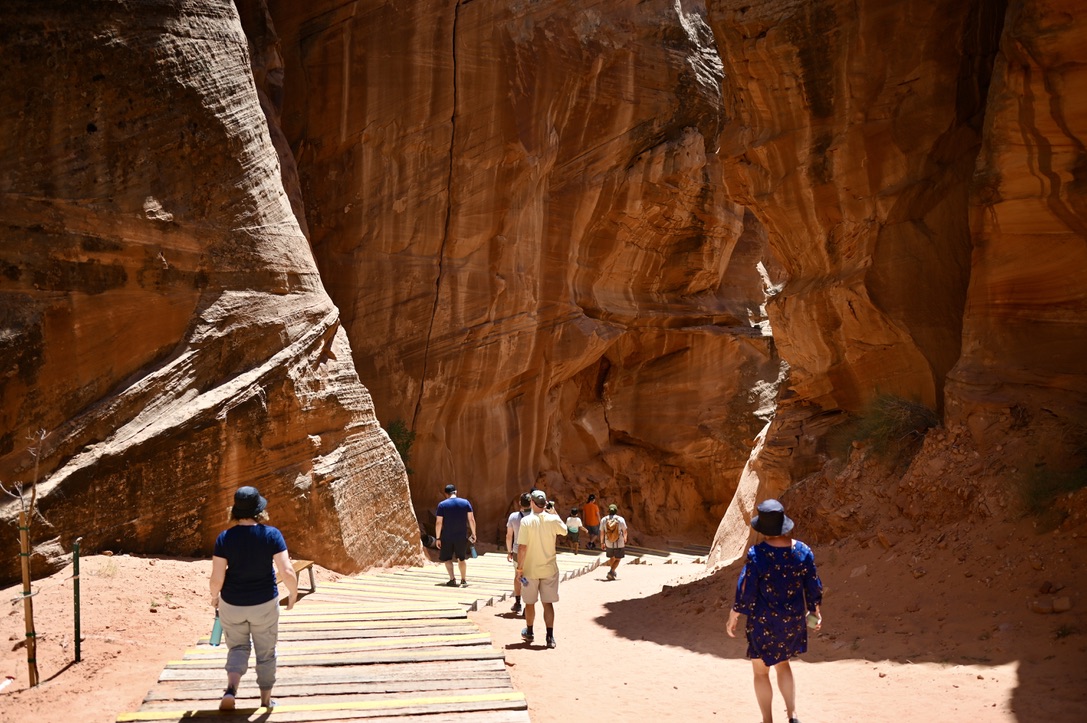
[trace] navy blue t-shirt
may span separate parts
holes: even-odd
[[[287,549],[285,541],[280,531],[272,526],[259,524],[255,525],[236,525],[222,532],[217,538],[213,555],[227,559],[227,569],[224,583],[220,594],[223,600],[232,605],[242,606],[259,605],[279,596],[273,560],[274,555]]]
[[[443,518],[441,539],[450,541],[468,538],[468,513],[473,511],[471,504],[466,499],[458,497],[451,497],[439,503],[437,507],[436,515]]]

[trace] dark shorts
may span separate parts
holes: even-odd
[[[598,525],[586,525],[586,529],[587,529],[590,536],[599,536],[600,526]]]
[[[458,540],[450,540],[442,539],[439,557],[439,561],[444,562],[453,560],[454,556],[459,560],[468,560],[470,546],[466,537]]]
[[[606,548],[606,557],[610,559],[621,559],[625,557],[624,548],[620,547],[616,548]]]
[[[579,539],[579,534],[580,530],[571,532],[569,530],[567,533],[567,539],[573,543],[577,543]]]

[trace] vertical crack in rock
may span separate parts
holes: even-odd
[[[434,295],[424,348],[419,384],[419,389],[413,414],[411,428],[415,430],[425,393],[430,348],[440,297],[444,269],[445,251],[449,238],[453,213],[452,204],[456,138],[456,120],[458,99],[457,68],[457,31],[461,1],[454,3],[451,36],[451,58],[452,110],[450,117],[450,134],[448,158],[446,191],[447,195],[442,239],[438,249],[437,270],[434,287]]]

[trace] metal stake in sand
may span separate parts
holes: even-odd
[[[73,546],[73,578],[74,606],[74,632],[75,662],[81,662],[81,635],[80,612],[80,578],[79,569],[80,547],[81,537],[77,537],[74,541]]]

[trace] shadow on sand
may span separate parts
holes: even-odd
[[[1017,666],[1018,683],[1012,696],[1011,709],[1020,723],[1067,720],[1070,709],[1079,717],[1087,704],[1087,615],[1083,612],[1063,617],[1025,612],[1025,599],[1036,593],[1044,576],[1059,578],[1073,599],[1085,600],[1083,577],[1068,570],[1030,575],[1018,568],[1019,574],[971,573],[955,555],[939,565],[930,562],[927,573],[921,576],[915,558],[881,549],[824,549],[820,572],[824,587],[824,630],[811,636],[804,662],[815,663],[850,660],[949,666]],[[668,587],[649,597],[613,602],[596,622],[629,640],[645,640],[730,660],[745,659],[742,620],[738,639],[728,638],[725,628],[741,563],[737,562],[697,581]]]

